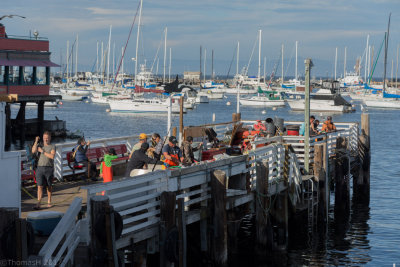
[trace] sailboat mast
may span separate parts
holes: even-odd
[[[390,12],[389,18],[387,32],[385,35],[385,49],[384,66],[384,73],[383,90],[383,94],[385,93],[386,85],[386,78],[387,60],[387,56],[388,48],[389,36],[390,22],[391,14]]]
[[[214,50],[212,50],[212,59],[211,74],[211,79],[214,80]]]
[[[336,46],[335,53],[335,63],[334,76],[334,80],[338,79],[337,78],[337,59],[338,49]]]
[[[368,62],[367,57],[368,59],[368,53],[369,39],[369,35],[367,35],[367,39],[365,53],[365,80],[367,80],[367,68]]]
[[[68,87],[69,77],[69,40],[67,40],[67,48],[66,52],[67,50],[66,57],[67,68],[66,71],[66,82]]]
[[[76,42],[76,51],[75,66],[75,72],[76,78],[78,81],[78,44],[79,38],[77,33]]]
[[[284,44],[282,44],[281,52],[282,56],[281,76],[282,82],[281,80],[281,85],[283,85],[284,81]]]
[[[99,48],[99,44],[97,40],[97,45],[96,60],[96,72],[98,76],[98,69],[99,71],[98,66],[98,58]]]
[[[263,81],[264,85],[266,83],[265,79],[266,81],[266,57],[264,57],[264,70]]]
[[[108,84],[110,69],[109,69],[110,67],[110,56],[111,52],[110,54],[111,49],[110,51],[111,45],[111,39],[112,25],[110,25],[109,38],[108,42],[107,55],[107,78],[106,80]]]
[[[201,80],[202,76],[201,78],[202,74],[201,76],[202,72],[202,46],[200,46],[200,66],[199,73],[199,77],[200,89],[201,87]]]
[[[206,80],[206,62],[207,50],[205,47],[204,56],[204,68],[203,79],[204,84]]]
[[[124,61],[123,57],[124,53],[124,47],[122,47],[121,50],[121,56],[122,60],[121,69],[122,77],[124,73]]]
[[[115,78],[115,41],[113,44],[113,52],[112,67],[113,73],[112,77]]]
[[[169,56],[169,68],[168,77],[170,83],[171,69],[172,55],[172,48],[170,47],[169,53],[170,51]]]
[[[143,0],[141,0],[140,3],[139,17],[138,24],[137,36],[136,45],[135,63],[135,86],[137,83],[137,73],[138,57],[139,39],[140,34],[140,30],[141,18],[142,10]]]
[[[258,64],[258,85],[260,84],[261,68],[261,36],[262,32],[263,31],[259,30],[259,49]]]
[[[397,50],[397,56],[396,71],[396,79],[395,77],[396,81],[396,90],[398,87],[398,75],[399,59],[399,49],[400,45],[398,43]]]
[[[237,44],[237,62],[236,66],[237,64],[236,69],[236,73],[238,76],[239,72],[239,48],[240,46],[238,41]]]
[[[295,50],[296,50],[295,68],[295,82],[297,82],[298,74],[298,42],[297,40],[295,44],[296,48]]]
[[[347,54],[347,47],[345,47],[344,50],[344,76],[343,77],[347,76],[346,75],[346,68]]]
[[[164,65],[163,78],[163,82],[165,82],[166,65],[166,55],[167,51],[166,51],[167,35],[167,26],[165,29],[164,47]]]

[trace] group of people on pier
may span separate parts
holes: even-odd
[[[318,127],[320,123],[321,122],[314,117],[316,116],[311,115],[310,118],[310,135],[312,136],[314,135],[318,135],[322,133],[327,133],[336,131],[336,127],[333,122],[331,116],[327,116],[327,117],[322,126],[321,130],[318,129]],[[301,125],[299,132],[299,135],[305,136],[305,125],[304,121]]]

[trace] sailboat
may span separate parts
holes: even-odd
[[[390,23],[391,13],[389,16],[388,26],[388,30],[385,34],[385,47],[384,68],[384,77],[383,84],[382,93],[381,97],[373,100],[365,100],[364,102],[367,107],[378,108],[400,109],[400,95],[396,94],[394,94],[386,93],[386,78],[387,56],[389,39],[389,35]]]

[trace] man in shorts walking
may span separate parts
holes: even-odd
[[[48,208],[52,207],[51,203],[52,189],[52,181],[53,177],[54,167],[55,145],[50,144],[51,140],[51,136],[50,132],[46,131],[43,134],[43,143],[39,144],[40,137],[38,136],[36,137],[35,142],[32,148],[32,153],[40,152],[40,154],[36,171],[36,180],[38,188],[38,192],[37,196],[38,198],[38,202],[34,209],[39,210],[40,208],[41,200],[43,196],[43,190],[44,186],[47,186],[48,203],[47,206]]]

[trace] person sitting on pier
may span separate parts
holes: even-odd
[[[147,135],[145,133],[141,133],[139,136],[139,142],[135,144],[132,148],[131,152],[129,156],[130,159],[135,151],[140,149],[142,144],[145,143],[147,143]]]
[[[325,132],[327,133],[336,131],[336,127],[332,121],[332,117],[330,116],[328,116],[326,121],[324,123],[322,127],[321,132]]]
[[[163,155],[164,159],[164,168],[167,168],[175,166],[179,166],[180,162],[182,162],[184,158],[183,159],[182,153],[180,149],[177,145],[177,140],[175,136],[170,136],[168,140],[169,140],[168,144],[165,145],[162,150]]]
[[[38,195],[37,193],[38,202],[34,208],[38,210],[40,209],[41,200],[43,195],[43,190],[44,186],[47,186],[48,202],[47,206],[48,208],[52,207],[51,203],[52,191],[52,183],[54,168],[55,146],[51,144],[51,135],[47,130],[43,134],[43,145],[39,145],[40,136],[36,137],[34,145],[32,147],[32,153],[36,153],[39,152],[40,154],[38,162],[38,165],[36,169],[36,180],[38,188]]]
[[[189,166],[196,162],[195,158],[194,157],[194,152],[198,150],[199,150],[202,145],[202,143],[200,143],[197,147],[193,148],[192,146],[193,142],[193,138],[192,136],[188,136],[184,142],[182,144],[182,153],[184,158],[182,162],[184,166]]]
[[[313,124],[310,125],[311,129],[313,132],[313,134],[318,135],[320,133],[318,129],[318,127],[320,123],[320,122],[319,120],[315,120]]]
[[[147,169],[147,164],[156,164],[158,160],[156,159],[151,158],[146,155],[146,153],[149,148],[149,144],[147,143],[142,143],[141,147],[140,149],[135,151],[130,159],[129,159],[125,173],[125,177],[129,177],[131,175],[131,171],[135,169]]]
[[[97,181],[97,170],[96,165],[89,161],[88,157],[86,155],[88,149],[90,145],[90,141],[86,142],[84,137],[82,137],[78,139],[77,145],[72,151],[76,150],[75,157],[75,163],[79,165],[84,165],[87,171],[87,178],[91,178],[92,181]]]
[[[313,132],[313,126],[312,126],[314,122],[315,118],[312,114],[310,117],[310,134],[314,133]],[[299,134],[299,135],[304,136],[305,134],[305,123],[303,122],[300,127]]]

